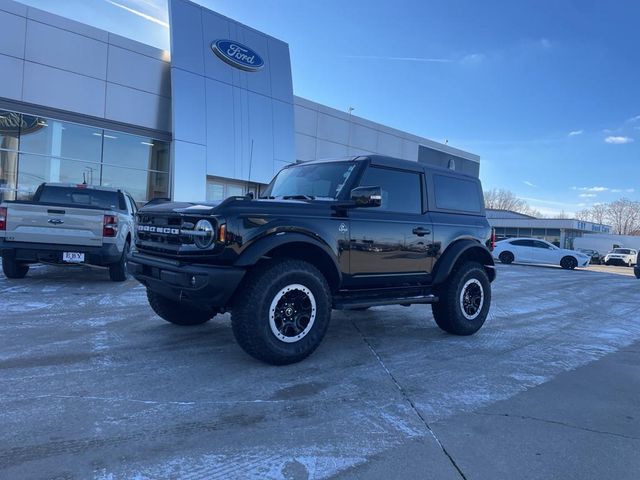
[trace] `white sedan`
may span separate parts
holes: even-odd
[[[493,256],[505,264],[509,264],[513,262],[527,263],[560,265],[563,269],[573,269],[579,266],[584,267],[588,265],[590,261],[590,257],[582,252],[560,248],[546,241],[537,239],[527,238],[514,238],[497,242],[493,251]]]

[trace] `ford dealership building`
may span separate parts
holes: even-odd
[[[42,181],[80,182],[123,187],[140,202],[156,197],[169,197],[179,200],[213,200],[245,193],[269,182],[275,172],[289,163],[327,157],[375,153],[435,164],[478,175],[479,156],[388,127],[297,97],[293,93],[288,44],[186,0],[169,0],[171,53],[9,0],[0,0],[0,183],[0,199],[27,198]]]

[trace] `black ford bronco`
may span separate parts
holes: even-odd
[[[200,325],[222,312],[231,311],[234,336],[246,353],[270,364],[286,364],[300,361],[317,349],[329,325],[332,309],[363,310],[372,306],[391,305],[431,304],[436,324],[446,332],[459,335],[473,335],[484,323],[491,305],[491,283],[496,277],[492,256],[485,245],[492,233],[485,214],[481,184],[477,178],[419,163],[372,155],[346,159],[300,163],[283,168],[257,200],[249,196],[228,198],[222,202],[200,203],[167,202],[147,205],[138,212],[136,251],[129,256],[128,271],[147,288],[148,300],[153,310],[166,321],[179,325]]]

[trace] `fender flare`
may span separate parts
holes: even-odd
[[[269,252],[276,248],[293,243],[304,243],[321,249],[331,261],[331,269],[335,274],[340,285],[342,282],[342,273],[336,260],[336,255],[325,242],[304,233],[292,232],[276,232],[255,240],[247,249],[243,251],[235,262],[235,266],[244,267],[249,267],[254,265]]]
[[[483,245],[471,239],[463,239],[453,243],[444,251],[437,264],[434,276],[433,284],[436,285],[443,283],[451,273],[458,260],[464,255],[471,254],[479,258],[480,262],[485,268],[491,282],[496,278],[495,264],[491,252]]]

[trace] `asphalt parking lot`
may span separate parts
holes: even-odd
[[[610,267],[571,271],[515,265],[499,266],[490,318],[482,330],[473,337],[452,337],[441,332],[433,322],[429,306],[385,307],[363,312],[336,312],[324,343],[313,356],[300,364],[284,367],[265,366],[244,354],[234,343],[227,314],[199,327],[180,328],[161,321],[147,306],[143,288],[132,280],[119,285],[109,282],[106,272],[84,268],[71,270],[38,266],[24,280],[8,281],[0,274],[0,478],[154,479],[163,478],[439,478],[487,479],[540,478],[640,478],[640,281]]]

